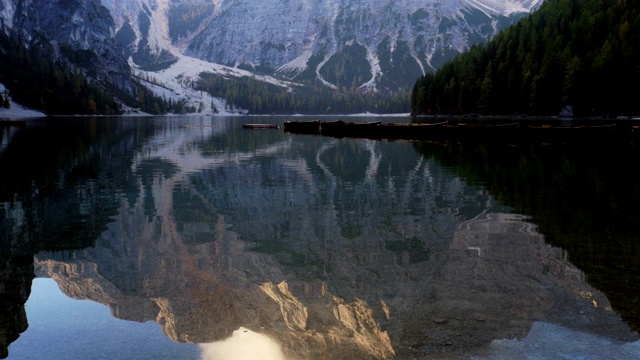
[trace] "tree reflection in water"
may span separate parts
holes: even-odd
[[[445,146],[289,135],[278,132],[243,132],[228,119],[226,128],[186,128],[164,124],[150,133],[129,152],[115,156],[106,149],[100,157],[107,165],[97,166],[96,177],[116,186],[110,198],[118,201],[106,227],[94,240],[94,246],[68,254],[41,252],[35,257],[38,274],[53,277],[67,295],[96,301],[109,306],[116,317],[138,321],[153,320],[161,324],[167,337],[179,342],[212,343],[215,352],[234,345],[240,328],[272,338],[287,358],[417,358],[456,357],[483,353],[495,339],[525,338],[534,323],[543,321],[621,341],[637,339],[608,303],[607,296],[587,283],[585,274],[568,260],[574,255],[553,244],[538,230],[549,224],[536,212],[512,211],[505,204],[523,211],[540,196],[526,192],[541,187],[525,187],[503,169],[520,162],[499,162],[491,156],[477,159],[478,150]]]

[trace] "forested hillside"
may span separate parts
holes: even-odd
[[[0,83],[5,84],[10,91],[10,96],[16,101],[28,107],[42,111],[48,114],[114,114],[119,112],[119,105],[114,101],[113,94],[89,83],[83,73],[78,69],[73,69],[67,64],[50,60],[51,50],[39,47],[27,48],[0,32]]]
[[[474,113],[500,115],[526,114],[533,115],[557,115],[564,106],[571,106],[577,116],[611,116],[640,114],[639,88],[640,76],[640,0],[547,0],[538,10],[500,33],[489,43],[475,46],[448,63],[434,73],[429,73],[417,80],[412,93],[412,110],[414,114],[463,114]]]
[[[246,109],[252,114],[292,114],[296,113],[317,114],[340,114],[369,112],[384,113],[405,113],[409,102],[409,95],[407,91],[399,91],[392,95],[383,94],[378,92],[366,92],[360,89],[350,88],[345,87],[334,90],[309,82],[304,85],[308,86],[296,86],[294,91],[273,85],[247,77],[234,79],[202,72],[201,79],[193,86],[199,90],[208,92],[212,96],[226,99],[229,107]]]
[[[42,111],[49,115],[75,114],[88,115],[113,115],[122,113],[121,104],[123,103],[151,114],[161,114],[169,112],[179,113],[187,110],[182,103],[169,101],[158,97],[139,83],[134,81],[135,95],[127,94],[106,83],[99,83],[88,76],[82,65],[93,60],[95,54],[89,51],[83,52],[73,52],[63,45],[61,51],[67,55],[67,61],[62,58],[55,60],[54,50],[45,46],[35,46],[28,47],[0,32],[0,80],[9,90],[9,95],[17,102],[30,108]],[[3,97],[1,106],[8,107],[8,101]]]

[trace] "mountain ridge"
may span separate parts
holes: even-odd
[[[280,91],[307,97],[321,89],[322,97],[331,97],[331,93],[353,96],[381,93],[385,96],[409,90],[415,78],[433,70],[474,43],[486,41],[502,29],[539,6],[543,0],[457,0],[444,3],[435,0],[421,1],[325,0],[320,2],[272,0],[260,2],[244,0],[75,0],[70,2],[52,1],[42,5],[34,1],[0,0],[0,26],[5,33],[20,34],[22,41],[29,44],[36,33],[43,36],[42,44],[53,47],[53,56],[58,57],[67,46],[87,57],[78,66],[99,83],[109,83],[129,94],[139,98],[131,81],[139,79],[159,97],[180,108],[214,113],[240,110],[225,97],[211,96],[193,89],[200,81],[197,69],[225,80],[249,78],[280,86]],[[40,31],[44,27],[63,29],[61,33]],[[226,83],[220,93],[226,93],[237,84]],[[303,108],[289,107],[287,112],[306,112]],[[182,71],[189,64],[200,67]],[[256,108],[246,107],[243,111],[256,112]],[[28,7],[34,18],[22,10]]]
[[[462,52],[474,43],[486,41],[500,30],[539,5],[539,0],[518,1],[460,0],[447,2],[414,0],[398,2],[328,0],[314,3],[308,2],[269,1],[257,3],[245,0],[221,1],[212,11],[216,13],[205,28],[196,35],[186,49],[186,54],[209,61],[226,65],[265,68],[293,80],[304,78],[305,70],[326,86],[334,88],[344,84],[328,81],[322,73],[325,66],[334,58],[354,46],[362,46],[364,55],[359,55],[360,66],[368,68],[371,76],[356,84],[359,88],[396,91],[401,85],[392,86],[383,78],[395,68],[409,67],[413,74],[434,70],[455,54]],[[345,82],[351,83],[354,78],[346,78]],[[215,44],[226,44],[222,48]],[[389,53],[384,59],[382,53]]]

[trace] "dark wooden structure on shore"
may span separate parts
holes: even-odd
[[[285,122],[284,128],[286,132],[322,135],[336,137],[364,138],[382,140],[451,141],[520,143],[525,142],[574,143],[588,143],[624,141],[640,141],[640,125],[636,125],[632,122],[621,121],[605,123],[593,123],[557,124],[553,125],[533,123],[529,121],[508,121],[485,123],[473,122],[463,123],[459,121],[444,121],[428,123],[383,123],[379,121],[368,122],[322,121],[305,121]]]

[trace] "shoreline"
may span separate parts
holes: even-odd
[[[10,108],[0,108],[0,121],[6,122],[45,118],[67,117],[186,117],[281,117],[302,118],[306,117],[331,118],[341,117],[356,118],[406,118],[416,122],[428,122],[433,121],[438,122],[451,120],[469,123],[492,123],[505,121],[550,122],[600,122],[604,123],[621,122],[637,122],[640,126],[640,116],[628,116],[606,117],[599,116],[579,117],[545,116],[523,115],[478,115],[474,114],[456,115],[414,115],[410,113],[397,113],[383,114],[375,113],[333,114],[257,114],[235,113],[195,113],[175,114],[171,113],[155,115],[137,111],[131,111],[120,114],[105,115],[101,114],[90,115],[86,114],[63,114],[49,115],[37,110],[32,110],[10,100]]]
[[[566,117],[555,115],[550,116],[534,115],[474,115],[470,114],[464,115],[414,115],[410,114],[409,116],[413,119],[431,119],[446,120],[450,119],[459,120],[480,120],[484,121],[503,120],[520,120],[527,121],[546,120],[569,121],[610,121],[631,120],[640,121],[640,116],[628,116],[606,117],[599,116],[577,117]]]

